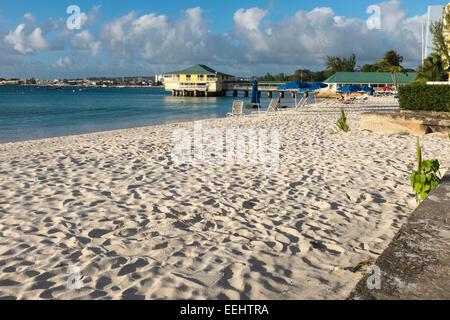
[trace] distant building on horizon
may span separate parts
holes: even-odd
[[[425,42],[425,53],[424,57],[425,59],[430,56],[433,51],[434,47],[433,46],[433,36],[431,33],[430,28],[432,24],[438,21],[442,21],[443,20],[444,10],[444,6],[442,5],[436,5],[432,6],[428,6],[428,11],[427,16]]]
[[[162,82],[160,83],[164,83],[164,75],[162,74],[156,74],[154,79],[155,83]]]

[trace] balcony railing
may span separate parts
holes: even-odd
[[[180,85],[180,89],[193,89],[204,90],[206,89],[206,85],[203,85],[194,84],[190,85]]]

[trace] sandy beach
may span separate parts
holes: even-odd
[[[173,130],[183,128],[193,130],[194,122],[188,122],[0,145],[0,298],[35,299],[345,299],[362,275],[351,270],[359,261],[378,258],[417,205],[409,183],[409,164],[416,161],[416,135],[376,134],[360,130],[360,114],[366,107],[353,105],[346,108],[351,132],[337,132],[338,109],[323,107],[309,108],[302,112],[285,111],[274,114],[204,120],[203,127],[224,130],[231,128],[278,129],[280,133],[280,163],[277,175],[261,176],[259,164],[176,164],[171,160]],[[422,137],[424,159],[438,158],[444,168],[450,166],[450,139],[441,133]],[[79,270],[80,289],[68,288],[67,283],[73,270]]]

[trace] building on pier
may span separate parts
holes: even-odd
[[[204,65],[196,65],[187,69],[179,71],[164,74],[164,82],[165,90],[172,92],[172,95],[177,96],[222,96],[226,95],[227,87],[227,83],[233,80],[235,76],[228,75],[217,71]]]

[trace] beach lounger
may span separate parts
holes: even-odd
[[[234,101],[233,102],[232,111],[231,113],[227,113],[227,117],[228,116],[244,115],[243,114],[244,101],[236,100]]]
[[[277,97],[279,98],[274,98],[272,99],[266,112],[264,113],[273,113],[278,111],[278,108],[277,108],[280,103],[281,97]],[[252,112],[252,114],[260,113],[259,111],[257,112]]]
[[[272,99],[266,112],[268,113],[277,112],[278,110],[278,106],[280,103],[281,97],[276,98]]]
[[[308,97],[303,97],[298,103],[295,108],[296,111],[299,111],[305,107],[307,103],[308,99]]]

